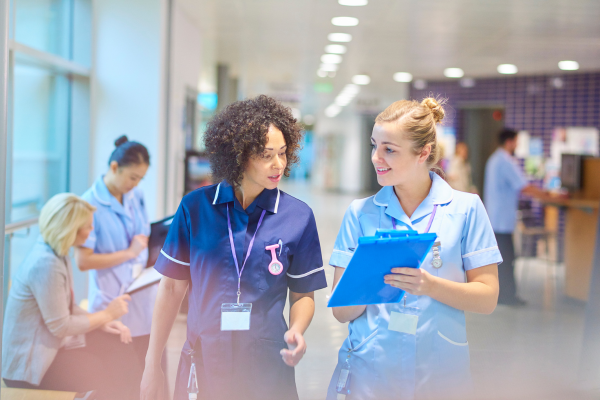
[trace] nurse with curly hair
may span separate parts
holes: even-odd
[[[149,348],[142,385],[142,400],[162,399],[164,375],[160,367],[160,358],[185,293],[189,289],[189,302],[187,340],[181,354],[174,399],[278,399],[298,399],[293,368],[301,360],[307,348],[303,335],[314,315],[314,291],[327,287],[314,214],[306,204],[278,189],[281,178],[289,175],[290,167],[297,162],[303,132],[288,108],[269,97],[262,95],[252,99],[233,103],[210,122],[204,139],[216,185],[201,188],[185,196],[181,202],[155,268],[163,274],[155,307]],[[282,315],[289,289],[289,328]]]

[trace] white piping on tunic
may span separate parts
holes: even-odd
[[[280,193],[279,188],[277,188],[278,192],[275,206],[274,211],[275,215],[277,213],[278,209],[279,202],[280,198]]]
[[[315,269],[304,274],[298,275],[292,275],[288,273],[286,274],[291,278],[302,278],[310,275],[322,270],[324,270],[324,267],[320,267],[320,268]]]
[[[464,343],[462,343],[456,342],[448,338],[439,331],[438,330],[438,335],[445,340],[450,343],[457,346],[468,346],[468,342]]]
[[[106,206],[110,206],[111,204],[110,202],[106,202],[100,199],[99,195],[98,195],[95,186],[92,190],[94,196],[99,203]]]
[[[342,250],[335,249],[334,248],[333,253],[340,253],[344,255],[351,256],[353,256],[353,253],[351,252],[342,251]]]
[[[214,199],[213,204],[214,205],[215,205],[218,198],[219,193],[220,189],[220,182],[217,187],[217,188]]]
[[[463,255],[462,256],[463,259],[485,252],[495,250],[499,249],[498,248],[498,246],[494,246],[492,247],[486,248]]]
[[[190,263],[187,263],[183,262],[171,257],[168,255],[161,249],[160,253],[168,259],[173,262],[186,266],[190,266]]]

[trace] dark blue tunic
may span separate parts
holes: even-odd
[[[288,291],[306,293],[327,287],[314,215],[306,204],[278,189],[264,190],[245,211],[236,198],[232,187],[226,181],[217,185],[201,188],[184,197],[175,216],[164,246],[155,267],[162,274],[171,278],[190,281],[187,340],[181,355],[175,393],[175,400],[187,400],[187,386],[190,364],[189,349],[193,347],[197,365],[201,399],[298,399],[293,368],[286,366],[279,353],[286,345],[283,338],[287,328],[283,313]],[[241,303],[253,303],[250,331],[220,331],[221,307],[222,303],[235,303],[237,299],[237,274],[230,246],[227,225],[227,203],[229,207],[237,258],[241,266],[262,211],[267,210],[241,278]],[[281,242],[283,246],[279,258],[285,270],[276,276],[267,271],[272,255],[265,247]]]

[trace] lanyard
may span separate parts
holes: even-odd
[[[435,216],[437,207],[439,205],[435,204],[430,218],[428,224],[424,233],[428,233],[432,224],[433,220]],[[392,217],[392,221],[393,229],[396,230],[396,221],[394,217]]]
[[[236,254],[233,236],[232,232],[231,223],[229,212],[229,204],[227,204],[227,214],[228,230],[231,250],[236,268],[238,276],[237,302],[239,305],[239,301],[241,293],[241,277],[247,261],[251,253],[256,235],[262,223],[266,210],[262,211],[256,230],[249,244],[246,256],[240,270]]]

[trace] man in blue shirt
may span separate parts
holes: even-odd
[[[499,135],[499,147],[488,159],[485,170],[484,201],[496,238],[500,252],[504,261],[498,268],[500,290],[498,303],[519,306],[526,304],[523,300],[516,296],[516,287],[514,275],[514,255],[513,234],[516,223],[519,195],[522,193],[529,196],[540,198],[547,197],[544,191],[533,185],[529,184],[513,156],[517,146],[517,132],[510,129],[503,129]]]

